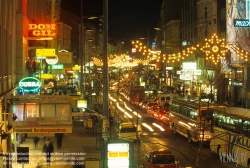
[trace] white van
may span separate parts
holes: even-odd
[[[94,111],[89,109],[79,108],[72,108],[72,120],[78,120],[78,121],[90,118],[93,116],[94,116],[98,117],[99,115],[98,113]]]
[[[167,102],[168,102],[168,104],[171,99],[170,94],[158,94],[155,100],[157,104],[162,106]]]
[[[131,122],[122,122],[121,124],[120,122],[118,135],[119,139],[133,140],[135,143],[137,139],[137,127]],[[138,129],[138,139],[140,142],[140,136],[141,130]]]

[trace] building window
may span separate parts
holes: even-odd
[[[242,68],[238,68],[236,71],[236,75],[235,80],[238,82],[243,82],[244,76],[243,77],[244,73],[244,69]]]
[[[204,15],[206,19],[207,17],[207,7],[205,7],[205,14]]]
[[[209,31],[205,30],[205,38],[209,37],[208,36],[208,32]]]
[[[27,118],[35,118],[39,117],[39,105],[37,104],[27,104],[26,107],[26,112]]]

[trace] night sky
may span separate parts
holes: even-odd
[[[108,0],[108,36],[113,39],[117,41],[129,41],[133,39],[138,39],[142,37],[147,38],[148,36],[148,30],[149,34],[150,43],[152,42],[154,37],[156,33],[153,28],[156,27],[159,22],[160,16],[160,12],[162,0]],[[83,0],[83,16],[102,16],[103,12],[103,0]],[[80,4],[81,4],[80,0],[62,0],[61,7],[70,11],[74,13],[80,17],[80,9],[81,11]]]

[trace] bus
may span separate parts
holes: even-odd
[[[170,120],[169,124],[174,133],[178,133],[186,137],[187,137],[188,142],[198,142],[200,141],[205,142],[209,144],[210,141],[212,136],[211,132],[213,128],[212,119],[213,110],[214,108],[218,108],[218,109],[223,107],[225,106],[217,106],[207,103],[201,101],[183,100],[179,100],[175,99],[170,101],[169,120]]]
[[[214,127],[214,131],[212,132],[212,136],[210,144],[210,149],[214,152],[218,154],[222,162],[232,162],[236,164],[236,165],[240,165],[244,167],[249,167],[250,161],[250,109],[246,109],[238,107],[225,107],[221,109],[214,109],[213,113]]]
[[[130,93],[129,91],[130,98],[129,100],[131,104],[135,104],[138,105],[140,101],[141,102],[143,100],[145,100],[145,91],[144,86],[134,85],[132,86],[130,86]]]

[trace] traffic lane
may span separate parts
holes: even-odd
[[[217,168],[231,167],[231,163],[230,165],[226,163],[222,163],[219,158],[215,153],[211,152],[209,146],[205,146],[201,148],[201,152],[198,158],[198,154],[199,148],[198,143],[188,143],[187,138],[178,134],[174,134],[168,124],[168,123],[158,120],[150,116],[144,111],[138,107],[125,103],[131,110],[139,112],[142,117],[139,119],[139,123],[145,123],[153,128],[153,131],[150,131],[148,128],[142,127],[141,142],[141,161],[144,157],[146,152],[160,148],[166,148],[170,149],[173,153],[175,157],[179,159],[182,167],[187,167],[191,166],[196,168],[198,164],[202,168],[206,168],[210,167]],[[164,131],[159,130],[154,128],[153,123],[156,123],[164,128]]]
[[[203,146],[201,149],[199,157],[198,157],[199,145],[198,143],[188,143],[186,138],[178,134],[174,134],[173,132],[169,132],[168,134],[163,132],[162,133],[158,132],[159,133],[145,134],[141,135],[141,140],[142,144],[146,144],[148,148],[142,148],[142,152],[144,155],[150,150],[158,150],[167,149],[171,151],[173,151],[172,152],[176,158],[176,160],[179,160],[182,167],[196,167],[197,162],[201,168],[213,167],[224,168],[229,167],[229,164],[223,163],[220,161],[219,156],[214,153],[210,150],[209,146]]]

